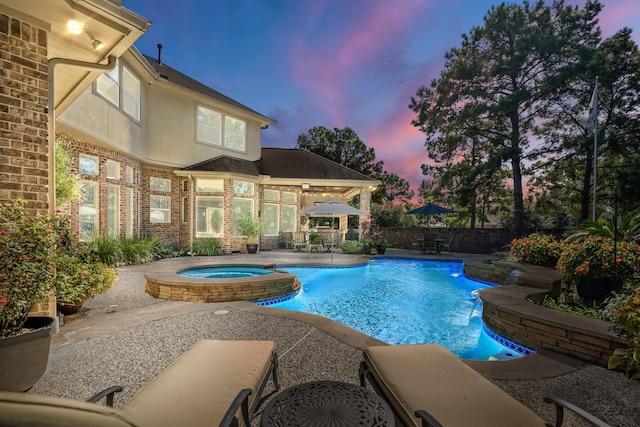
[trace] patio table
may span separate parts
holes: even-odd
[[[318,427],[327,426],[395,426],[394,414],[385,401],[375,393],[363,387],[348,383],[333,381],[317,381],[297,385],[288,389],[277,395],[268,403],[263,412],[260,423],[260,427],[283,426],[303,426],[312,425]]]

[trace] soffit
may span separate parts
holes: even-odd
[[[152,23],[116,3],[106,0],[0,0],[0,11],[9,15],[38,26],[48,25],[48,43],[48,59],[61,58],[84,62],[106,64],[109,56],[120,57],[147,29]],[[54,82],[56,113],[60,113],[85,89],[100,75],[102,71],[91,71],[80,67],[60,65],[55,69]],[[101,50],[94,50],[90,39],[85,33],[73,34],[67,27],[67,22],[72,19],[85,24],[94,37],[105,44]]]

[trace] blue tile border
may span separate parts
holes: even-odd
[[[515,342],[504,336],[492,330],[487,326],[483,322],[482,326],[485,333],[491,338],[503,346],[512,350],[518,353],[523,356],[531,355],[537,352],[535,349],[531,348]]]
[[[287,295],[270,299],[253,301],[251,302],[254,304],[262,306],[267,306],[287,301],[297,296],[300,291],[301,290],[297,290],[297,291]]]
[[[368,261],[363,263],[356,264],[340,265],[316,265],[294,264],[285,264],[276,266],[277,269],[286,268],[301,268],[324,269],[331,269],[352,268],[356,268],[366,266],[368,265]]]
[[[491,287],[495,287],[500,286],[499,284],[492,282],[480,279],[475,278],[468,276],[465,273],[464,277],[469,280],[475,282],[486,285]]]

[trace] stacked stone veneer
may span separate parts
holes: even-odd
[[[46,112],[47,102],[47,35],[45,30],[0,13],[0,201],[20,198],[27,201],[29,209],[46,212],[48,208],[48,131],[47,127],[48,119]]]
[[[195,279],[173,274],[165,275],[158,275],[150,274],[146,275],[146,292],[152,296],[157,298],[176,301],[203,302],[224,302],[241,300],[246,301],[253,301],[271,299],[291,294],[301,286],[295,275],[279,272],[275,272],[268,275],[229,279]]]
[[[608,322],[567,313],[547,308],[533,302],[542,299],[547,292],[539,289],[515,285],[506,285],[483,290],[480,294],[483,304],[483,321],[492,330],[518,343],[537,349],[546,349],[604,366],[608,365],[608,360],[616,348],[628,346],[628,341],[611,330],[612,325]]]

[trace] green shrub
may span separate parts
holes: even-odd
[[[216,256],[224,254],[221,248],[219,240],[210,238],[206,239],[201,239],[194,242],[191,253],[192,255],[201,256]]]
[[[635,295],[629,297],[625,304],[616,312],[617,321],[623,328],[630,338],[630,345],[626,348],[619,348],[615,349],[608,362],[609,369],[621,367],[625,367],[626,376],[629,381],[635,379],[640,381],[640,288],[635,288]]]
[[[322,244],[323,242],[322,236],[320,233],[316,232],[313,232],[309,234],[309,244]]]
[[[341,248],[343,252],[343,253],[350,254],[359,254],[363,253],[363,249],[364,245],[360,242],[358,241],[346,240],[341,243]]]
[[[101,294],[106,292],[117,282],[117,274],[113,268],[109,267],[103,263],[90,258],[89,254],[78,252],[71,250],[67,256],[59,257],[56,261],[56,272],[55,293],[58,302],[62,304],[66,303],[70,304],[76,301],[84,301],[97,294]]]
[[[92,233],[90,236],[90,241],[86,243],[88,249],[102,262],[110,266],[119,266],[125,264],[125,259],[118,240],[109,237],[98,233]]]

